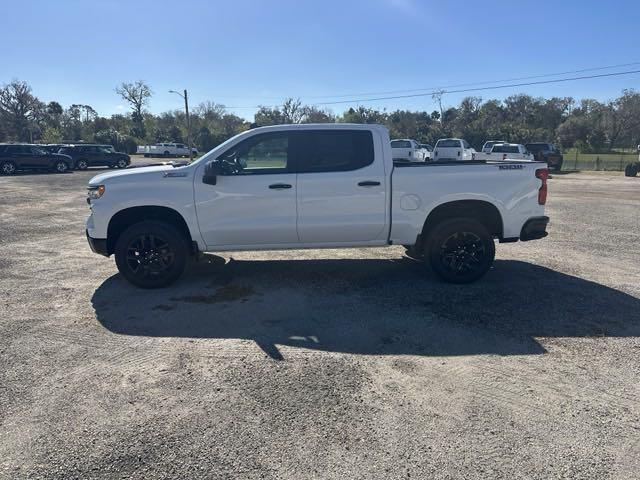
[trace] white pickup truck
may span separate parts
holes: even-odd
[[[476,151],[470,146],[466,140],[455,138],[445,138],[437,140],[432,156],[432,160],[436,162],[461,161],[475,160]]]
[[[189,165],[176,167],[169,165],[136,168],[102,174],[90,179],[87,199],[91,212],[86,224],[86,234],[92,251],[108,256],[113,254],[120,273],[135,286],[150,288],[168,286],[182,274],[191,256],[198,259],[200,252],[318,248],[405,246],[413,257],[420,257],[444,280],[463,284],[480,278],[491,267],[495,253],[494,239],[504,242],[544,238],[548,219],[544,214],[548,172],[543,162],[487,162],[477,161],[441,163],[419,162],[394,164],[387,129],[380,125],[330,124],[304,124],[256,128],[234,136]]]
[[[181,143],[159,143],[154,145],[150,145],[138,146],[137,151],[138,154],[142,154],[146,157],[178,157],[182,156],[189,157],[189,147]],[[192,148],[193,155],[197,155],[198,152],[196,148]]]
[[[524,145],[508,143],[499,143],[493,145],[488,153],[484,152],[476,152],[474,157],[477,160],[533,160],[533,155],[529,153]]]
[[[430,152],[422,147],[417,141],[410,139],[397,139],[391,141],[391,145],[393,160],[397,161],[414,162],[423,162],[430,158]]]

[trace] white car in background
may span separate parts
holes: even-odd
[[[423,162],[430,158],[429,152],[421,147],[421,146],[417,141],[410,139],[398,139],[390,141],[391,145],[393,160],[398,161],[419,162]]]
[[[490,153],[494,145],[499,144],[505,144],[509,143],[509,142],[501,140],[492,140],[490,141],[486,141],[483,146],[482,148],[482,152],[485,153]]]
[[[534,159],[533,155],[529,152],[524,145],[511,143],[502,143],[493,145],[491,151],[488,153],[480,152],[482,153],[476,153],[475,158],[477,160],[532,160]]]
[[[444,139],[439,139],[435,145],[432,157],[433,161],[437,162],[454,161],[470,161],[475,159],[476,151],[470,146],[466,140],[455,138],[446,138]]]
[[[154,145],[139,146],[137,149],[137,154],[142,154],[146,157],[180,157],[182,156],[189,157],[189,147],[182,143],[158,143]],[[198,154],[197,148],[192,148],[192,152],[194,156]]]
[[[419,144],[419,145],[422,149],[426,151],[425,154],[425,161],[427,161],[432,160],[433,152],[434,149],[432,145],[426,144]]]

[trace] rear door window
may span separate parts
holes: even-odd
[[[374,161],[373,137],[371,131],[361,130],[344,130],[333,129],[329,130],[318,130],[294,132],[291,137],[291,150],[295,159],[296,171],[300,173],[347,171],[359,169],[371,165]]]

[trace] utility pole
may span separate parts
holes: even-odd
[[[173,90],[169,90],[169,93],[176,93],[184,99],[185,104],[185,108],[187,132],[187,146],[188,144],[190,162],[194,161],[193,160],[193,153],[191,141],[191,127],[189,111],[188,106],[188,93],[186,89],[184,89],[184,95],[178,92]]]

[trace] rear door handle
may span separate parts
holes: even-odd
[[[381,183],[378,181],[363,181],[358,183],[358,186],[366,187],[375,186],[379,186]]]
[[[279,190],[288,189],[292,188],[292,185],[288,184],[281,183],[277,183],[275,184],[269,185],[269,189]]]

